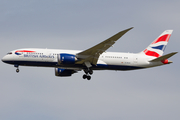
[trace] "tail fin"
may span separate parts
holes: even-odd
[[[173,31],[174,30],[167,30],[165,31],[153,42],[143,51],[141,53],[145,54],[145,55],[154,57],[158,57],[162,56],[168,42],[171,35]]]

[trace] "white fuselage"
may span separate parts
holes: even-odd
[[[62,64],[59,65],[58,62],[57,56],[62,53],[66,53],[75,55],[82,51],[74,50],[70,50],[50,49],[40,49],[28,48],[24,48],[26,49],[22,49],[14,50],[10,52],[12,54],[8,54],[2,58],[2,62],[3,61],[10,64],[26,66],[30,66],[49,67],[54,67],[66,69],[83,69],[83,65],[77,64],[66,65]],[[152,67],[162,65],[164,64],[161,62],[148,62],[151,60],[155,58],[156,57],[147,56],[143,54],[139,53],[138,54],[130,53],[110,52],[105,52],[99,56],[97,63],[97,65],[93,65],[92,68],[92,69],[96,70],[104,70],[102,69],[109,70],[129,70],[145,68]]]

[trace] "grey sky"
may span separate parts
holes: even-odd
[[[23,120],[41,119],[46,120],[57,120],[61,119],[72,120],[98,120],[100,119],[107,120],[111,119],[116,120],[158,120],[160,119],[167,120],[171,119],[176,120],[180,120],[180,99],[179,62],[180,58],[178,53],[170,59],[175,63],[169,65],[153,68],[141,70],[124,72],[122,71],[95,71],[90,82],[82,79],[83,71],[68,78],[55,77],[53,68],[20,67],[20,73],[17,74],[14,67],[0,62],[0,71],[1,75],[0,86],[0,120],[10,120],[14,119]],[[180,37],[179,33],[180,29],[179,23],[180,19],[180,1],[176,0],[170,0],[148,1],[142,0],[130,1],[108,0],[65,0],[67,1],[55,0],[51,1],[45,0],[30,0],[32,1],[20,0],[16,1],[10,0],[0,0],[0,54],[1,58],[9,51],[20,48],[45,48],[68,49],[73,49],[84,50],[110,37],[120,31],[130,27],[135,27],[127,33],[111,48],[107,51],[128,52],[140,52],[145,48],[166,29],[172,29],[174,30],[164,54],[179,51]]]

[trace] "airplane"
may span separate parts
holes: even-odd
[[[107,52],[107,49],[113,46],[113,44],[127,32],[133,28],[133,27],[122,31],[118,33],[104,41],[88,49],[83,51],[77,50],[73,50],[51,49],[28,48],[21,49],[17,49],[7,53],[2,59],[3,62],[14,65],[17,69],[16,70],[17,74],[19,71],[19,66],[25,66],[48,67],[55,67],[55,76],[63,77],[67,77],[82,70],[84,71],[83,79],[90,80],[94,70],[123,70],[121,71],[132,70],[141,69],[159,66],[169,64],[173,62],[167,59],[174,55],[178,52],[174,52],[164,55],[163,54],[173,30],[166,30],[146,48],[142,51],[138,53],[133,53],[111,52]]]

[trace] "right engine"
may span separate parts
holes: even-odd
[[[65,77],[70,76],[77,71],[65,69],[57,68],[55,68],[55,74],[56,76]]]

